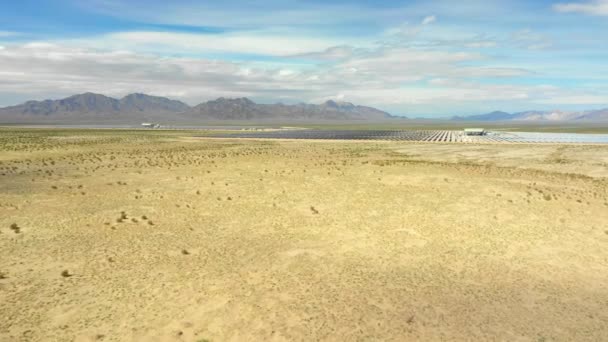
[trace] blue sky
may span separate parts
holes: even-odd
[[[193,104],[218,97],[249,97],[258,102],[318,102],[335,99],[373,106],[398,114],[431,117],[481,113],[493,110],[518,111],[537,109],[583,110],[608,107],[608,9],[608,0],[520,1],[475,0],[407,1],[296,1],[292,0],[226,1],[60,0],[3,1],[0,5],[0,106],[17,104],[29,99],[58,98],[76,93],[91,91],[119,97],[132,92],[142,92],[175,98]]]

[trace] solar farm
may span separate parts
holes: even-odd
[[[456,130],[277,130],[279,131],[256,132],[240,132],[219,134],[214,137],[229,138],[287,139],[339,140],[375,140],[398,141],[431,142],[467,143],[590,143],[608,143],[608,134],[547,133],[517,132],[488,132],[483,135],[467,135],[464,131]]]

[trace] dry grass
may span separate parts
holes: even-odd
[[[196,139],[161,132],[14,130],[0,137],[0,341],[92,340],[114,341],[135,340],[217,341],[232,340],[546,340],[599,341],[608,338],[608,180],[608,146],[456,145],[369,142],[241,141]]]

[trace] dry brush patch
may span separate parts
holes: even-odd
[[[509,146],[511,155],[526,155],[524,162],[538,152],[540,163],[552,163],[552,167],[502,164],[490,156],[504,152],[499,145],[474,152],[478,159],[454,160],[452,147],[425,145],[426,156],[416,155],[410,145],[393,143],[269,142],[192,139],[172,132],[14,130],[0,139],[0,251],[0,313],[0,340],[97,339],[225,340],[230,339],[269,340],[445,339],[462,340],[512,339],[601,340],[608,334],[604,304],[608,299],[606,261],[608,188],[605,178],[590,176],[587,171],[608,154],[604,149],[575,150],[597,158],[579,166],[581,173],[571,172],[571,151],[565,148],[552,155],[546,147],[521,151]]]

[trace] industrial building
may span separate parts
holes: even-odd
[[[464,130],[464,134],[468,136],[482,136],[486,134],[485,129],[481,128],[465,128]]]

